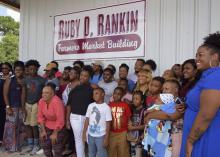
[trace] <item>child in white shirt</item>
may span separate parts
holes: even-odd
[[[87,142],[86,134],[88,130],[88,139],[89,157],[97,157],[95,156],[103,157],[107,157],[107,152],[106,147],[107,149],[109,137],[110,123],[112,119],[111,110],[109,106],[105,103],[104,102],[105,91],[101,88],[95,88],[93,92],[93,99],[96,101],[89,105],[87,110],[83,133],[83,141]]]

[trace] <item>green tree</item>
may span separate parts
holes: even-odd
[[[4,62],[6,61],[12,63],[16,60],[18,59],[18,37],[17,35],[9,34],[9,33],[5,35],[2,39],[0,43],[0,61]]]
[[[0,62],[4,62],[6,61],[12,63],[16,60],[18,59],[18,55],[19,49],[18,51],[19,39],[19,23],[14,21],[14,19],[10,17],[4,16],[0,16]]]
[[[0,16],[0,32],[3,32],[3,35],[7,35],[5,34],[9,33],[16,35],[19,35],[19,23],[15,21],[12,17],[8,16]]]

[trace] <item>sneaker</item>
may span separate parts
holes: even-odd
[[[24,155],[31,152],[33,150],[33,146],[25,146],[24,148],[23,146],[21,153],[20,151],[20,155]]]
[[[41,149],[35,153],[38,155],[42,155],[44,153],[43,149]]]
[[[38,146],[34,146],[30,154],[31,155],[35,155],[40,149],[40,147]]]

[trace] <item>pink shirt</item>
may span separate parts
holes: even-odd
[[[58,71],[55,73],[55,77],[58,78],[62,77],[62,72]],[[47,78],[47,76],[45,72],[42,76],[42,77]]]
[[[42,122],[45,126],[46,127],[53,130],[60,129],[62,129],[64,126],[64,118],[65,114],[64,113],[64,105],[60,98],[57,96],[53,96],[53,97],[49,105],[41,98],[39,101],[38,108],[38,123],[42,124]]]
[[[62,72],[58,71],[55,73],[55,77],[57,78],[62,77]]]

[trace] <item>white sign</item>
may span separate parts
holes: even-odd
[[[144,49],[145,41],[145,1],[140,1],[118,5],[89,10],[55,16],[54,21],[55,25],[54,32],[54,60],[64,60],[69,59],[73,60],[78,59],[99,59],[120,58],[124,58],[143,57],[145,53],[145,47]]]

